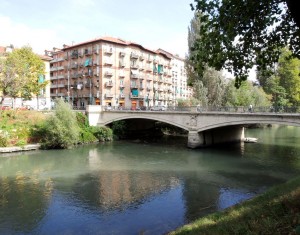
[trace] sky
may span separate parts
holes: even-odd
[[[7,46],[12,44],[16,47],[21,47],[25,45],[31,46],[36,53],[44,54],[44,50],[52,50],[54,46],[61,49],[63,44],[70,45],[86,41],[105,36],[110,36],[138,43],[149,49],[155,50],[159,48],[184,57],[187,52],[187,42],[188,28],[194,13],[189,5],[195,1],[191,0],[108,0],[0,0],[0,46]]]

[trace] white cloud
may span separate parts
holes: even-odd
[[[52,49],[54,45],[62,45],[63,43],[59,39],[55,31],[50,29],[41,29],[31,28],[24,24],[16,23],[12,21],[9,17],[1,16],[0,14],[0,23],[1,27],[0,36],[0,46],[6,46],[12,44],[16,47],[21,47],[27,45],[31,46],[34,52],[39,53],[43,53],[45,49]]]

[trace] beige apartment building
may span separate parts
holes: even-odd
[[[171,106],[176,104],[176,90],[177,85],[174,85],[174,77],[172,77],[172,60],[177,59],[171,54],[162,50],[153,51],[146,48],[139,44],[111,37],[103,37],[94,40],[85,42],[70,46],[64,45],[62,49],[54,49],[52,52],[46,51],[47,55],[51,55],[53,59],[50,64],[50,71],[51,89],[50,94],[52,99],[59,98],[63,98],[69,101],[74,107],[78,107],[84,109],[88,104],[108,106],[133,109],[140,108],[147,108],[158,105]]]

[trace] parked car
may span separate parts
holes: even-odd
[[[2,107],[1,105],[1,110],[10,110],[11,108],[12,107],[3,105]]]
[[[153,111],[165,111],[166,109],[166,107],[164,106],[154,106],[153,108],[152,106],[150,110]]]

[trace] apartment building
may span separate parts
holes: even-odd
[[[63,98],[69,101],[74,107],[78,107],[84,109],[88,104],[129,108],[133,109],[158,105],[171,106],[175,104],[177,96],[176,90],[179,85],[186,88],[186,80],[174,86],[174,82],[178,83],[179,79],[172,78],[172,61],[177,61],[179,57],[174,57],[173,55],[162,50],[153,51],[146,48],[139,44],[111,37],[104,37],[70,46],[64,45],[62,49],[55,48],[50,52],[53,59],[50,64],[51,84],[51,98]],[[183,93],[177,93],[186,98],[189,96]],[[184,65],[180,65],[180,69],[184,69]],[[183,79],[185,72],[182,71],[182,77]],[[180,60],[183,64],[185,60]]]

